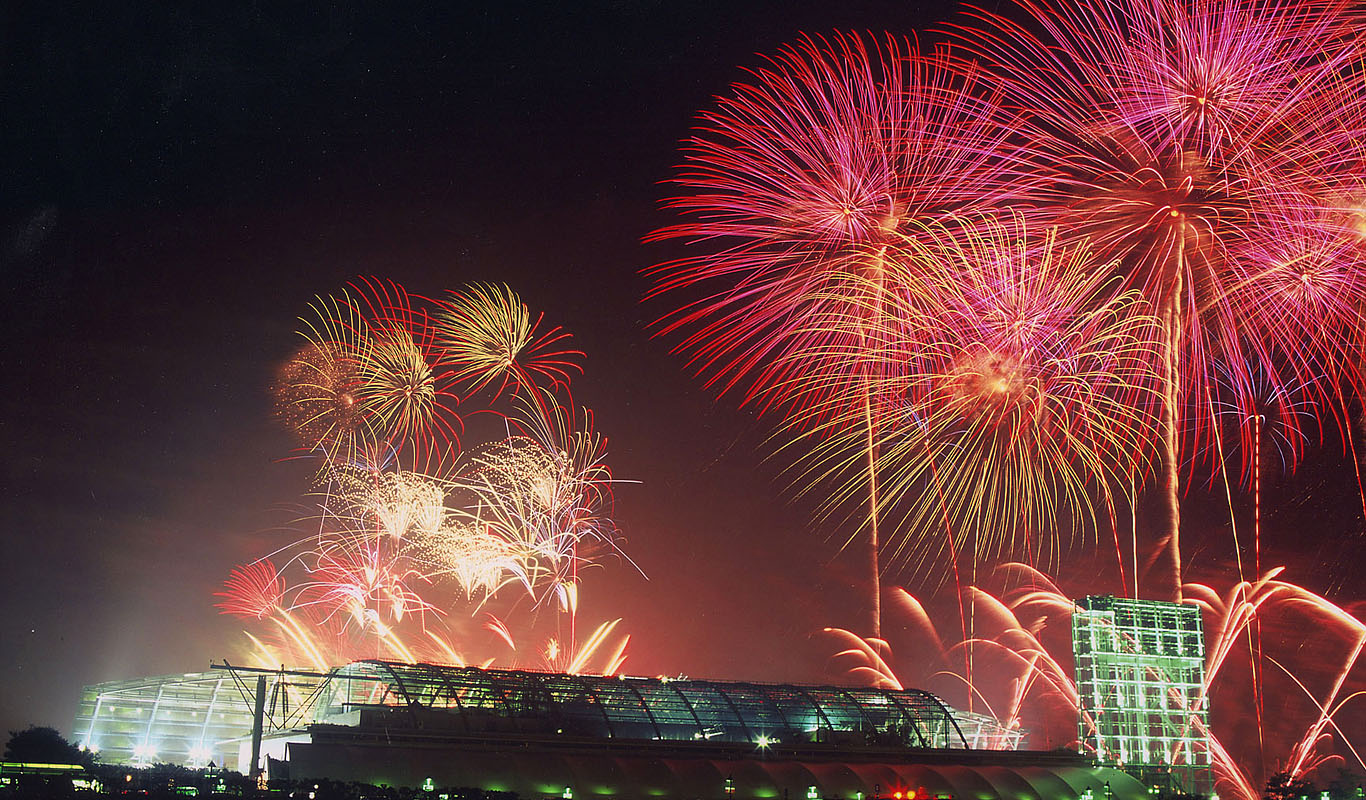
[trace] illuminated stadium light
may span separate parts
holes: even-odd
[[[73,727],[74,739],[85,741],[92,752],[99,752],[103,763],[116,764],[144,763],[149,759],[146,744],[156,742],[160,753],[151,754],[168,762],[202,767],[209,759],[197,764],[195,749],[250,737],[253,721],[252,702],[245,701],[229,672],[216,671],[138,678],[97,684],[84,688]],[[267,690],[270,703],[268,716],[286,726],[299,722],[299,710],[325,676],[293,674],[269,676]],[[219,766],[242,769],[236,747],[218,751]]]
[[[153,761],[157,756],[156,748],[146,743],[142,743],[134,746],[133,751],[133,759],[135,763],[141,763],[145,764]]]

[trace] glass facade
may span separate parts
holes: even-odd
[[[824,742],[922,748],[961,748],[1018,744],[1019,732],[1006,732],[986,717],[957,714],[932,694],[922,691],[571,675],[360,661],[338,669],[315,715],[318,722],[349,720],[356,710],[377,707],[445,709],[456,712],[454,725],[469,732],[508,730],[526,733],[552,732],[607,738],[647,740],[761,742]]]
[[[1170,777],[1185,791],[1201,792],[1209,790],[1211,756],[1208,744],[1208,700],[1204,690],[1204,633],[1199,609],[1179,603],[1136,600],[1094,595],[1077,601],[1072,617],[1073,644],[1080,711],[1080,739],[1101,763],[1117,766],[1155,781]]]
[[[255,675],[248,679],[228,669],[206,672],[142,678],[85,686],[75,721],[73,742],[98,752],[104,762],[137,764],[172,763],[200,766],[210,763],[236,769],[241,740],[251,735],[254,717]],[[278,730],[296,723],[322,679],[301,673],[267,673],[264,729]]]
[[[360,660],[325,673],[224,668],[203,672],[102,683],[84,689],[74,728],[74,742],[97,750],[110,763],[173,763],[243,768],[253,727],[258,681],[264,680],[263,731],[266,735],[319,723],[357,725],[363,712],[400,713],[412,709],[444,711],[442,725],[452,731],[568,735],[615,739],[738,742],[766,745],[809,743],[875,747],[1016,749],[1021,732],[1002,728],[990,717],[954,711],[933,695],[924,691],[572,675]]]

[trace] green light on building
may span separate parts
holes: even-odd
[[[1208,730],[1208,701],[1203,692],[1205,647],[1202,622],[1198,608],[1183,604],[1092,595],[1076,602],[1071,620],[1080,716],[1079,738],[1100,763],[1129,771],[1149,783],[1166,783],[1184,792],[1208,794],[1213,785],[1208,737],[1201,732]]]

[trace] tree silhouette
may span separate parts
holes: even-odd
[[[81,749],[67,741],[57,730],[49,727],[32,726],[22,731],[12,731],[4,752],[4,760],[10,762],[77,764],[89,766],[93,763],[92,753]]]

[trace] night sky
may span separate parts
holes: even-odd
[[[11,4],[2,16],[0,261],[7,304],[0,318],[0,514],[5,546],[0,565],[0,732],[40,723],[69,732],[82,684],[199,669],[242,650],[241,621],[217,614],[213,597],[231,568],[282,545],[310,479],[310,466],[289,460],[292,438],[272,416],[268,388],[274,369],[297,347],[296,322],[314,296],[338,291],[359,274],[393,279],[414,293],[434,296],[472,281],[504,281],[588,355],[573,398],[594,410],[617,478],[617,515],[627,551],[648,577],[612,560],[585,587],[602,616],[621,616],[632,641],[627,670],[633,674],[816,681],[834,679],[821,627],[858,623],[858,558],[840,554],[784,489],[779,464],[764,458],[767,422],[712,397],[648,326],[670,308],[642,304],[642,268],[676,255],[681,245],[641,245],[641,236],[671,219],[658,207],[695,114],[766,53],[804,31],[865,30],[908,33],[948,18],[949,9],[898,1],[688,3],[624,0],[580,3],[342,4],[303,12],[232,3],[191,10],[132,11],[123,4]],[[1349,463],[1332,449],[1269,489],[1270,522],[1303,584],[1345,603],[1360,601],[1361,503]],[[1195,538],[1192,569],[1217,577],[1229,569],[1229,553],[1203,550]],[[1197,496],[1189,522],[1218,534],[1228,512]]]

